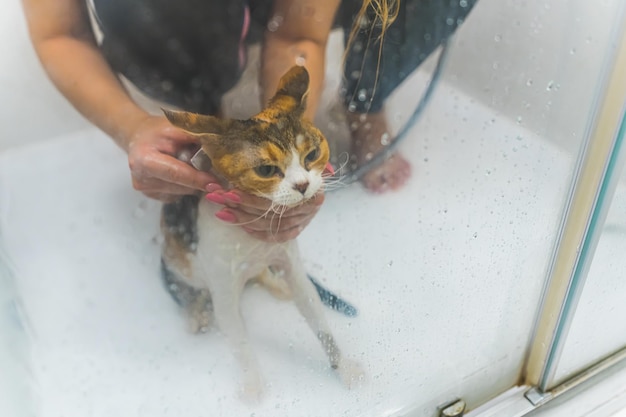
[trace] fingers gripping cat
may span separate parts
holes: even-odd
[[[265,243],[251,237],[241,229],[218,221],[214,215],[220,209],[194,196],[188,196],[175,203],[163,206],[162,229],[165,237],[162,258],[165,282],[180,292],[178,299],[187,311],[193,332],[204,330],[210,323],[212,307],[215,322],[226,338],[243,371],[243,394],[247,400],[259,400],[263,387],[255,355],[250,345],[240,311],[240,296],[247,282],[256,279],[273,293],[282,296],[291,295],[297,307],[320,342],[332,366],[349,388],[364,377],[359,365],[346,358],[339,349],[324,317],[324,312],[314,284],[307,278],[295,240],[282,243]],[[211,160],[214,173],[222,177],[227,184],[241,190],[271,200],[274,213],[279,217],[282,209],[300,204],[315,195],[323,185],[322,175],[329,158],[328,144],[322,133],[303,117],[310,77],[304,67],[294,66],[282,77],[275,95],[261,112],[248,120],[230,120],[184,112],[164,111],[171,123],[198,137],[204,151]]]

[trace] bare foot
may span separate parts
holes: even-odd
[[[357,169],[378,153],[382,151],[391,139],[388,129],[384,112],[367,114],[347,113],[351,134],[351,154]],[[382,193],[389,190],[395,190],[403,186],[411,175],[411,165],[399,153],[395,153],[380,165],[366,173],[360,180],[368,190],[377,193]]]
[[[353,389],[357,388],[361,386],[366,382],[367,378],[365,372],[362,367],[359,363],[349,359],[345,358],[341,358],[337,368],[337,371],[342,382],[348,389]]]

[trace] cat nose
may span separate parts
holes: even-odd
[[[309,182],[308,181],[304,182],[295,184],[293,188],[298,191],[302,194],[304,195],[309,185]]]

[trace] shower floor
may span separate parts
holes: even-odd
[[[159,277],[159,206],[131,189],[125,156],[100,132],[90,129],[0,154],[0,229],[17,273],[18,283],[33,335],[33,366],[41,417],[132,416],[380,416],[414,410],[415,415],[431,416],[436,406],[459,396],[476,405],[515,384],[528,340],[573,163],[569,155],[452,88],[442,84],[424,115],[401,148],[413,166],[413,177],[403,190],[381,196],[366,193],[358,184],[329,194],[325,206],[299,239],[309,272],[360,309],[357,318],[346,318],[328,309],[326,314],[343,353],[361,362],[369,375],[363,387],[348,392],[331,371],[315,337],[291,303],[275,300],[259,287],[248,288],[242,299],[242,311],[267,385],[264,400],[257,406],[244,406],[236,395],[239,370],[221,335],[215,329],[203,335],[189,335],[181,313],[163,289]],[[407,101],[389,114],[400,114]]]

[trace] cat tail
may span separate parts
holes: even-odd
[[[323,304],[334,310],[335,310],[349,317],[354,317],[358,315],[358,310],[352,305],[321,285],[315,278],[308,274],[307,275],[308,279],[312,282],[316,289],[318,293]]]

